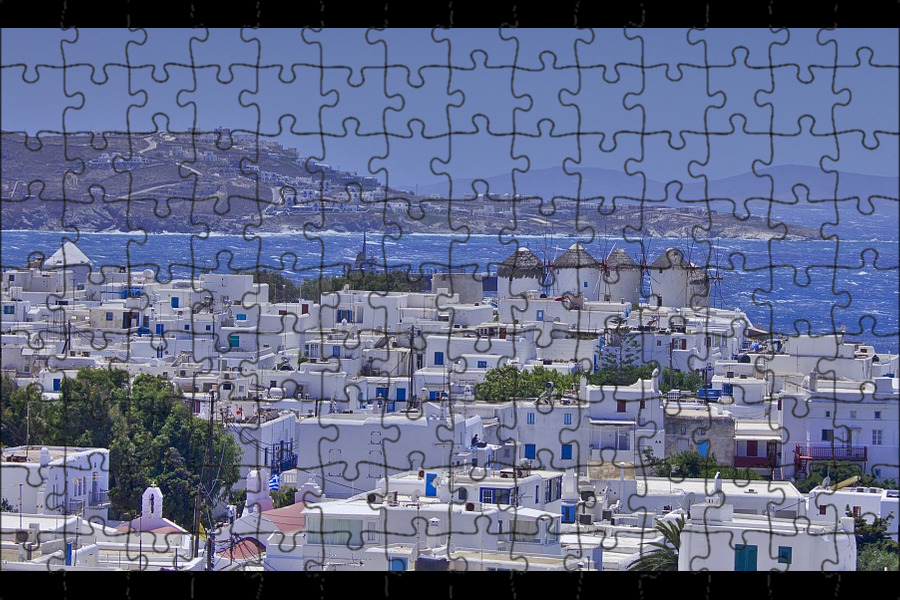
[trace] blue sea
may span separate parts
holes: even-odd
[[[683,239],[654,238],[643,255],[651,262],[668,247],[682,248],[692,262],[718,271],[722,278],[714,294],[715,305],[743,310],[758,328],[786,333],[825,333],[846,328],[847,340],[871,344],[880,352],[900,353],[898,241],[889,239],[778,241],[726,239],[687,248]],[[297,282],[321,274],[337,275],[353,262],[363,245],[362,233],[323,232],[313,238],[300,233],[266,233],[254,237],[214,234],[202,238],[193,234],[87,233],[76,236],[61,233],[7,230],[2,233],[2,268],[21,267],[37,252],[48,258],[66,240],[74,241],[95,265],[130,265],[132,269],[154,269],[159,280],[190,277],[206,271],[229,272],[264,268],[278,270]],[[498,264],[520,246],[552,259],[579,240],[598,260],[614,247],[612,240],[584,240],[574,237],[521,236],[514,239],[488,235],[416,234],[385,236],[369,233],[366,240],[366,252],[390,268],[410,269],[414,273],[441,270],[494,273]],[[616,241],[637,261],[643,254],[639,242]]]

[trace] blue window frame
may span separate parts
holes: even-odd
[[[778,546],[778,564],[792,564],[792,547],[784,546]]]
[[[229,338],[229,347],[232,348],[238,348],[240,344],[239,334],[230,334],[228,340]]]
[[[112,321],[113,319],[113,312],[106,312],[106,313],[105,317],[106,321]]]
[[[527,459],[536,459],[536,444],[525,444],[524,449],[524,457]]]
[[[526,423],[529,425],[533,425],[535,422],[535,413],[533,412],[528,412],[526,416]]]
[[[339,346],[332,346],[332,357],[335,357],[340,358],[341,356],[341,347]]]
[[[488,364],[486,360],[480,360],[478,361],[477,362],[477,368],[482,369],[486,369]]]
[[[430,400],[434,400],[438,398],[438,392],[436,391],[429,391],[429,398]]]
[[[53,391],[59,391],[61,386],[61,380],[62,379],[56,378],[54,379],[53,380]]]
[[[190,325],[189,324],[185,324],[184,326],[184,330],[187,331],[191,330],[190,329]]]
[[[561,458],[564,460],[572,460],[572,444],[563,444],[561,450]]]
[[[723,387],[722,394],[726,396],[733,396],[733,384],[723,384]]]
[[[561,523],[574,523],[576,519],[576,505],[562,505],[561,510]]]
[[[588,281],[584,281],[583,283],[583,287],[586,288],[588,288],[589,284],[588,285]]]
[[[434,364],[437,366],[442,366],[444,363],[444,353],[442,352],[435,352],[434,355]]]
[[[163,335],[164,333],[164,324],[160,324],[158,323],[155,328],[157,336],[158,335]]]
[[[564,413],[564,424],[567,425],[571,425],[572,423],[572,414],[570,413]]]
[[[739,544],[735,546],[735,558],[734,565],[735,571],[757,571],[757,545],[749,545]]]
[[[178,308],[179,306],[179,298],[177,297],[172,297],[171,300],[171,307],[174,308]]]
[[[242,313],[243,314],[237,314],[236,316],[236,320],[239,321],[246,321],[247,319],[247,315]]]
[[[206,331],[211,331],[211,325],[206,325],[205,328]]]
[[[537,310],[536,313],[536,320],[540,322],[544,322],[544,310]]]
[[[3,307],[3,314],[8,314],[6,315],[14,314],[16,308],[12,305],[8,305]]]

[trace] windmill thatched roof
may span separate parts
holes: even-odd
[[[600,268],[600,263],[578,243],[574,243],[553,263],[556,268]]]
[[[638,267],[637,263],[631,258],[625,250],[621,248],[617,248],[610,253],[606,260],[606,263],[609,268],[619,269],[636,268]]]
[[[497,273],[499,277],[507,277],[538,278],[542,275],[543,269],[543,264],[540,258],[527,248],[520,247],[511,255],[499,264]]]
[[[686,268],[690,266],[680,250],[673,248],[669,248],[649,265],[650,267],[659,269],[682,268]]]

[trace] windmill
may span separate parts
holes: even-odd
[[[649,279],[652,279],[652,271],[649,267],[650,263],[647,258],[652,240],[652,236],[645,232],[642,236],[640,244],[641,248],[641,258],[639,263],[641,274],[640,293],[642,297],[649,299],[651,294],[650,282]],[[645,277],[645,273],[649,275],[649,278]]]
[[[714,256],[714,269],[707,268],[707,274],[710,286],[710,307],[724,309],[726,306],[726,301],[722,290],[724,281],[735,278],[735,275],[727,273],[720,263],[719,249],[720,247],[718,237],[712,245]]]

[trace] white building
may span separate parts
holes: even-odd
[[[761,515],[736,515],[732,505],[708,502],[694,505],[682,532],[678,560],[678,571],[855,571],[857,554],[853,517],[843,517],[837,525],[792,518],[787,519]]]
[[[20,446],[3,449],[0,469],[2,484],[2,495],[18,512],[44,514],[81,515],[86,518],[97,517],[105,521],[110,504],[108,499],[109,481],[109,450],[104,448],[80,448],[56,446],[45,447]]]

